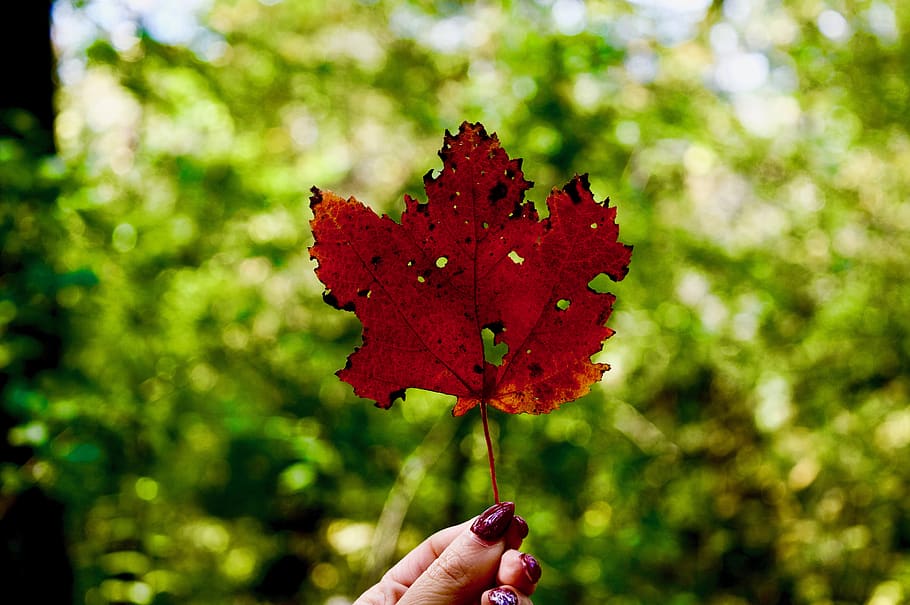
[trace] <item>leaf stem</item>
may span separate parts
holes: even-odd
[[[488,456],[491,480],[494,499],[494,504],[500,504],[498,488],[496,479],[495,464],[493,448],[489,427],[486,401],[482,400],[480,404],[480,408],[482,421]]]

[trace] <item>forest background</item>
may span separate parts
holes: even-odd
[[[577,173],[588,172],[596,196],[617,205],[621,240],[635,246],[630,275],[610,288],[619,297],[610,324],[617,332],[598,356],[613,368],[588,396],[543,417],[492,415],[501,490],[532,527],[526,546],[543,564],[537,604],[898,604],[910,599],[910,178],[908,4],[885,0],[552,0],[462,3],[448,1],[60,0],[52,5],[54,68],[49,53],[47,2],[13,3],[16,11],[44,13],[4,21],[4,84],[0,141],[0,397],[0,589],[4,602],[179,604],[347,603],[393,559],[436,529],[479,513],[491,500],[479,415],[451,418],[449,398],[415,391],[387,412],[373,408],[333,375],[360,338],[357,320],[325,305],[308,256],[311,185],[358,197],[395,217],[404,193],[422,196],[421,175],[438,167],[443,132],[466,120],[483,122],[523,164],[536,202]],[[23,67],[36,67],[47,83],[25,102]]]

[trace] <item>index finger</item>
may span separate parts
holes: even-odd
[[[458,525],[446,528],[433,534],[412,550],[385,574],[384,578],[409,588],[416,580],[439,556],[451,543],[459,535],[473,523],[474,518]]]

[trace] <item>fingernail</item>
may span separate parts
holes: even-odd
[[[537,583],[541,576],[542,570],[536,558],[529,554],[523,553],[520,556],[520,560],[527,576],[532,583]]]
[[[492,605],[518,605],[518,597],[512,590],[505,588],[496,588],[490,592],[488,596]]]
[[[513,519],[513,523],[517,525],[519,535],[522,540],[529,535],[529,527],[527,523],[521,516],[516,514]]]
[[[489,542],[495,542],[502,538],[509,526],[514,516],[514,504],[511,502],[502,502],[492,506],[481,514],[471,527],[471,531],[476,535],[482,539]]]

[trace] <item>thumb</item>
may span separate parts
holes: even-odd
[[[506,548],[505,535],[514,517],[514,504],[510,502],[501,502],[489,508],[476,519],[469,529],[463,530],[412,585],[397,605],[451,605],[477,601],[482,593],[493,585],[502,555]]]

